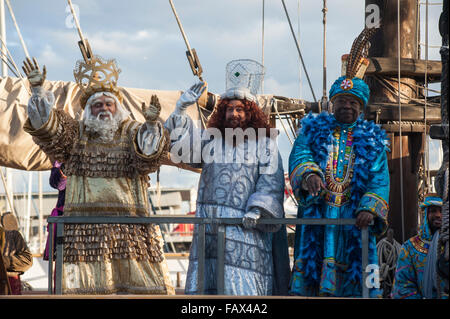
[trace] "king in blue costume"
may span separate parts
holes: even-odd
[[[439,276],[439,293],[436,288],[437,284],[436,268],[433,268],[437,261],[436,252],[432,253],[433,244],[437,246],[439,231],[433,224],[437,220],[439,226],[441,221],[441,215],[442,199],[433,194],[429,194],[421,205],[424,210],[424,216],[422,225],[420,226],[418,234],[405,242],[402,246],[398,259],[392,294],[393,299],[406,299],[439,298],[448,299],[448,294],[444,294],[445,283]],[[433,212],[434,216],[431,216],[432,212],[429,210],[433,208],[437,208],[438,212]]]
[[[330,89],[330,98],[335,108],[335,115],[324,112],[318,115],[309,114],[302,120],[301,129],[292,149],[289,160],[290,181],[299,205],[297,218],[356,218],[360,215],[374,221],[369,230],[369,264],[378,265],[376,246],[376,236],[381,234],[386,230],[387,222],[389,187],[389,176],[386,151],[388,151],[386,134],[378,125],[364,119],[356,113],[350,124],[337,121],[338,99],[356,99],[360,105],[365,107],[369,98],[369,88],[361,78],[369,61],[363,57],[352,64],[353,46],[350,55],[343,55],[345,75],[337,79]],[[362,295],[362,281],[361,232],[359,227],[351,225],[328,225],[324,226],[298,225],[295,233],[294,262],[289,291],[291,295],[357,297]],[[322,189],[316,193],[308,191],[308,181],[314,175],[319,176],[322,183]],[[369,290],[370,297],[381,297],[381,290],[374,285]]]

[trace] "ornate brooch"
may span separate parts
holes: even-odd
[[[343,80],[340,86],[343,90],[348,91],[346,90],[351,90],[353,88],[353,84],[352,80],[347,78]]]

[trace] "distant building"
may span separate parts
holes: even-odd
[[[19,224],[19,229],[34,254],[42,254],[47,236],[47,218],[57,203],[58,191],[42,192],[42,201],[40,203],[39,194],[34,191],[31,195],[31,201],[27,193],[14,193],[12,198],[14,210],[17,216]],[[161,188],[159,197],[155,188],[150,188],[149,193],[150,203],[149,207],[154,208],[155,212],[150,211],[151,215],[155,214],[160,215],[185,215],[191,212],[195,211],[196,191],[194,188]],[[184,250],[187,244],[178,245],[177,242],[188,243],[192,240],[192,236],[180,236],[178,231],[173,231],[179,224],[166,224],[161,226],[162,231],[167,245],[167,249],[172,252],[176,251],[178,247]],[[8,199],[6,194],[0,194],[0,212],[2,213],[8,210]],[[43,239],[39,238],[39,212],[42,204],[42,228]]]

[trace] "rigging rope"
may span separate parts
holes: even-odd
[[[184,41],[189,52],[192,54],[191,48],[189,42],[187,38],[180,20],[175,8],[172,0],[168,0],[170,4],[175,17],[178,25],[182,34]]]
[[[400,0],[397,0],[397,38],[398,70],[398,99],[399,121],[399,149],[400,179],[400,194],[401,210],[402,232],[402,242],[406,241],[405,240],[404,209],[404,203],[403,198],[404,200],[403,185],[403,153],[402,134],[402,130],[401,97],[400,99],[401,83],[400,79],[401,73],[401,53],[400,49],[401,45],[400,38]]]
[[[277,117],[278,117],[289,140],[291,144],[292,146],[293,144],[293,143],[287,129],[286,128],[281,117],[279,112],[278,111],[277,102],[275,98],[272,98],[271,103],[276,113]],[[296,200],[293,195],[289,192],[288,192],[290,197],[295,205],[298,207],[298,204]],[[285,182],[285,189],[289,189],[287,187],[286,179]]]
[[[30,56],[26,45],[24,41],[19,27],[16,20],[15,15],[13,11],[12,7],[9,0],[6,0],[6,3],[8,7],[10,14],[14,24],[20,40],[26,57],[30,58]]]
[[[386,237],[380,240],[376,245],[378,258],[379,258],[380,269],[379,271],[380,281],[383,281],[388,287],[392,287],[398,257],[401,249],[401,245],[391,236],[390,238]]]
[[[313,88],[305,65],[303,59],[300,49],[299,44],[296,38],[292,25],[286,6],[284,0],[281,0],[283,5],[284,9],[292,35],[293,35],[294,41],[296,45],[297,49],[303,68],[308,81],[309,86],[311,90],[312,95],[315,102],[317,102],[316,96],[315,96]]]
[[[262,61],[261,63],[264,68],[264,47],[265,29],[264,31],[265,25],[265,0],[262,0]],[[262,94],[264,94],[264,77],[262,77],[261,84],[262,90]]]
[[[8,58],[4,52],[0,50],[1,54],[1,59],[6,65],[11,72],[17,77],[19,77],[15,71],[15,69],[11,66],[10,65],[11,62],[10,62]]]
[[[280,121],[291,144],[292,146],[293,144],[293,140],[292,142],[290,135],[289,137],[288,131],[285,126],[280,115],[278,111],[277,104],[277,103],[276,99],[272,98],[272,104],[277,115]]]
[[[26,84],[27,84],[24,79],[14,60],[7,47],[5,42],[4,42],[2,37],[0,35],[0,40],[3,45],[5,49],[7,54],[1,50],[0,50],[2,55],[1,59],[6,62],[4,59],[6,57],[8,62],[14,67],[15,71],[11,68],[11,67],[7,62],[7,65],[14,74],[19,78],[20,78],[22,86],[23,86],[30,96],[31,96],[31,91]]]
[[[71,0],[68,0],[68,3],[74,20],[76,28],[78,32],[80,38],[85,48],[87,48],[86,42],[83,34],[79,23],[78,18],[73,7]]]
[[[180,30],[188,51],[188,59],[191,65],[192,70],[195,76],[196,75],[201,80],[199,81],[203,81],[202,76],[202,71],[203,71],[198,60],[196,53],[194,49],[191,49],[191,47],[184,31],[184,29],[179,18],[172,0],[169,0],[170,5],[174,14],[176,20]]]
[[[299,97],[301,100],[302,96],[302,72],[301,67],[300,65],[299,72]],[[298,34],[298,39],[300,42],[300,0],[298,0],[298,8],[297,12],[298,18],[298,28],[297,32]]]
[[[373,77],[385,88],[391,93],[395,95],[399,94],[395,90],[390,82],[389,82],[383,77],[374,74]],[[408,96],[404,93],[400,92],[401,95],[406,98],[410,100],[420,104],[424,104],[425,103],[422,99],[418,99],[412,98]],[[437,103],[428,102],[427,104],[429,105],[433,105],[438,108],[439,104]],[[412,84],[401,82],[401,84],[410,85]],[[416,87],[420,87],[422,86],[418,86]]]
[[[323,94],[321,103],[326,103],[327,99],[327,83],[326,85],[327,78],[326,69],[327,71],[326,56],[326,22],[327,22],[326,18],[326,14],[328,10],[326,0],[323,0],[323,10],[322,8],[323,16]]]
[[[428,192],[429,188],[430,177],[429,166],[429,155],[428,157],[429,148],[427,134],[427,101],[428,91],[424,90],[424,95],[425,102],[424,109],[424,135],[425,139],[424,144],[423,165],[424,171],[424,193]],[[424,87],[428,88],[428,77],[427,79],[428,71],[428,13],[428,0],[426,0],[426,15],[425,20],[426,18],[425,29],[425,44],[426,42],[425,51],[425,64],[424,83]]]

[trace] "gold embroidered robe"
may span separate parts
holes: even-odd
[[[160,165],[161,159],[167,154],[169,138],[167,133],[159,123],[162,134],[157,151],[148,157],[138,147],[136,137],[141,123],[128,119],[121,123],[112,143],[108,144],[98,142],[85,132],[82,122],[76,121],[63,111],[53,109],[47,122],[38,129],[34,129],[28,119],[24,126],[25,131],[32,135],[34,140],[49,156],[65,164],[65,172],[67,180],[64,216],[118,216],[141,217],[149,216],[147,188],[148,184],[148,174],[155,171]],[[162,236],[158,225],[148,224],[64,224],[64,243],[63,294],[105,294],[120,293],[143,294],[174,294],[166,261],[164,257]]]

